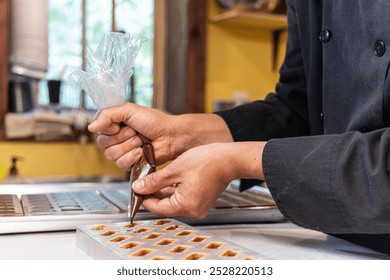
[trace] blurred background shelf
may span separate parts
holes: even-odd
[[[253,28],[259,28],[268,30],[272,31],[279,30],[283,30],[287,29],[287,16],[283,14],[275,14],[260,12],[251,12],[236,10],[232,10],[223,12],[214,16],[210,19],[212,23],[221,24],[238,27]]]
[[[211,22],[229,28],[237,28],[252,29],[265,30],[271,32],[272,34],[271,40],[272,44],[272,70],[275,71],[277,70],[278,54],[278,50],[280,38],[281,33],[285,32],[287,29],[287,14],[281,14],[262,12],[256,12],[244,11],[236,9],[220,13],[211,17]]]

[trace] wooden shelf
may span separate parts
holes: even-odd
[[[279,39],[281,33],[287,30],[287,16],[283,14],[275,14],[260,12],[251,12],[236,10],[230,10],[216,15],[211,18],[211,22],[217,24],[221,24],[229,28],[233,27],[238,28],[247,28],[263,30],[267,31],[272,32],[272,46],[273,50],[272,59],[272,67],[273,71],[277,70]]]
[[[272,31],[279,30],[287,30],[287,16],[280,14],[274,14],[259,12],[251,12],[236,10],[230,10],[214,16],[211,18],[211,22],[218,24],[226,24],[230,26],[243,27],[248,28],[255,28],[264,29]]]

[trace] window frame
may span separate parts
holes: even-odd
[[[202,0],[193,1],[189,0],[181,0],[159,1],[155,0],[155,40],[154,71],[154,106],[158,109],[166,111],[173,114],[194,113],[205,113],[205,87],[207,24],[207,12],[208,0]],[[178,44],[177,41],[178,37],[184,43]]]
[[[5,131],[5,116],[8,111],[8,74],[9,76],[8,67],[8,44],[6,43],[0,49],[0,61],[3,61],[0,64],[0,141],[6,140]],[[9,0],[0,0],[0,42],[4,42],[8,42],[9,38],[9,14],[10,4]]]
[[[155,13],[154,14],[154,54],[153,77],[153,107],[167,111],[167,104],[173,95],[180,95],[185,102],[178,106],[176,112],[170,113],[204,113],[205,87],[206,40],[207,10],[207,0],[200,0],[196,1],[186,0],[170,0],[173,1],[187,1],[187,5],[188,27],[185,35],[191,43],[189,48],[187,48],[185,59],[181,67],[186,73],[186,80],[185,91],[181,92],[171,92],[167,86],[167,81],[176,78],[171,76],[167,75],[166,70],[169,59],[167,55],[167,50],[171,47],[167,41],[166,36],[168,32],[172,32],[171,27],[166,24],[167,6],[167,1],[160,1],[154,0]],[[4,118],[8,110],[8,55],[7,44],[0,49],[0,59],[6,63],[0,64],[0,141],[7,141],[5,134]],[[0,0],[0,41],[8,42],[9,36],[9,0]],[[112,0],[113,6],[112,29],[115,30],[115,0]],[[85,33],[84,29],[83,53],[82,57],[84,61],[86,48]],[[83,0],[84,6],[84,10],[86,1]],[[82,104],[86,104],[84,99]],[[86,26],[84,22],[83,29]],[[85,21],[85,10],[84,13],[84,19]]]

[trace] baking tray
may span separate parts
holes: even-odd
[[[125,223],[103,224],[97,224],[78,227],[76,235],[76,245],[80,248],[93,259],[114,259],[137,260],[203,260],[211,259],[226,260],[244,260],[265,259],[263,256],[225,240],[190,226],[177,220],[172,219],[141,220],[133,224]]]
[[[112,223],[128,221],[128,182],[114,183],[72,183],[50,184],[0,184],[0,194],[10,194],[24,202],[24,197],[32,197],[36,195],[46,198],[51,198],[60,196],[69,197],[77,201],[82,209],[73,211],[51,211],[49,207],[43,207],[40,212],[29,215],[28,211],[21,216],[0,216],[0,234],[47,231],[75,230],[78,226],[99,223]],[[267,188],[257,186],[239,194],[238,181],[233,181],[221,196],[205,218],[201,220],[188,217],[174,217],[178,220],[187,224],[196,225],[242,223],[265,222],[275,222],[284,220],[283,216],[276,207]],[[93,194],[94,198],[105,202],[111,210],[105,212],[100,209],[92,210],[80,205],[89,200],[86,194]],[[162,218],[141,208],[134,220],[148,220]],[[85,195],[83,199],[74,199],[81,195]],[[64,204],[72,200],[64,198]],[[28,205],[23,205],[27,211]],[[56,200],[47,199],[52,202]]]
[[[15,216],[23,216],[23,210],[20,202],[18,197],[15,195],[3,194],[1,195],[0,196],[0,217]]]
[[[80,191],[78,192],[39,194],[28,194],[22,195],[21,199],[25,215],[27,216],[38,215],[60,215],[85,214],[115,214],[121,211],[111,203],[103,198],[97,191]]]

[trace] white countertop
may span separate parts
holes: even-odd
[[[329,259],[334,260],[343,259],[348,260],[365,259],[390,259],[389,256],[374,251],[322,233],[301,228],[289,223],[273,223],[269,224],[250,224],[215,226],[202,226],[198,228],[259,253],[269,259],[298,260],[302,259],[309,260],[325,260]],[[17,234],[8,234],[0,235],[0,259],[3,260],[76,260],[89,259],[91,258],[76,246],[76,231],[65,231],[63,232],[29,233]]]

